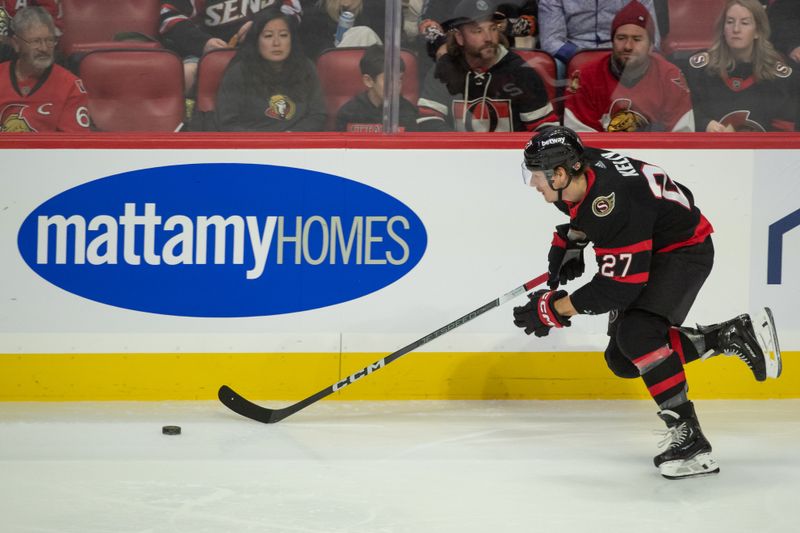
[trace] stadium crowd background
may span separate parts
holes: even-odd
[[[395,2],[373,0],[0,0],[0,132],[47,131],[347,131],[374,134],[389,129],[403,131],[526,131],[555,121],[585,131],[796,131],[800,106],[800,3],[795,0],[643,0],[640,8],[629,6],[627,0],[601,3],[570,0],[506,0],[401,0],[400,49],[385,51],[387,11]],[[661,76],[648,83],[640,71],[633,79],[609,67],[611,84],[598,106],[603,113],[593,123],[579,98],[602,98],[579,93],[598,87],[598,78],[586,79],[594,64],[608,65],[615,29],[641,26]],[[715,41],[725,41],[726,21],[742,10],[745,26],[756,26],[751,66],[714,51]],[[470,43],[464,32],[481,29],[479,23],[490,23],[499,43],[484,67],[465,61]],[[54,19],[53,37],[25,38],[22,30],[14,31],[14,18],[27,9],[38,8]],[[672,85],[689,95],[690,123],[684,111],[675,119],[651,116],[651,109],[673,110],[680,105],[659,91]],[[402,76],[396,87],[384,86],[379,57],[400,56]],[[26,59],[42,61],[49,53],[57,65],[40,73],[13,74]],[[78,88],[78,93],[58,100],[45,91],[57,68],[66,71],[50,92]],[[733,95],[737,106],[722,116],[710,116],[708,109]],[[521,59],[499,74],[493,67],[507,50]],[[397,91],[400,113],[388,124],[383,100],[390,102]],[[66,113],[78,126],[64,127],[69,120],[53,120],[60,106],[75,105]],[[717,58],[722,66],[718,75],[704,75]],[[449,82],[460,67],[467,73],[465,81]],[[501,80],[512,91],[490,93]],[[46,109],[46,116],[34,117],[36,109]],[[474,51],[478,60],[483,52],[480,43]],[[758,40],[771,42],[766,53]],[[543,102],[530,97],[540,90]],[[646,94],[651,102],[638,102]]]

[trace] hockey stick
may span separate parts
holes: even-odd
[[[277,422],[301,410],[362,378],[367,376],[384,367],[404,355],[514,298],[545,282],[549,274],[544,273],[507,293],[404,347],[309,397],[282,409],[271,409],[257,405],[243,397],[226,385],[221,386],[218,393],[219,400],[227,407],[239,414],[253,420],[268,424]]]

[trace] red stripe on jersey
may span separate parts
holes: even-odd
[[[673,351],[666,345],[631,361],[641,370],[642,368],[650,366],[668,357]]]
[[[640,284],[648,282],[649,278],[649,272],[645,272],[641,273],[633,274],[625,276],[615,276],[611,278],[612,280],[623,283],[636,284]]]
[[[648,388],[649,393],[650,392],[651,396],[655,397],[660,394],[669,389],[685,381],[685,373],[682,371],[677,374],[658,383]]]
[[[665,253],[679,248],[691,246],[699,244],[705,241],[706,239],[714,230],[709,221],[701,214],[698,224],[695,228],[694,234],[687,240],[669,245],[658,250],[656,250],[656,253]]]
[[[678,355],[682,364],[686,364],[683,348],[678,328],[672,326],[669,330],[669,345]]]
[[[630,245],[614,248],[595,248],[595,255],[615,255],[623,253],[630,253],[632,254],[652,250],[652,240],[650,239]]]
[[[795,131],[795,123],[791,121],[776,119],[772,119],[772,125],[775,130],[780,131],[791,132]]]

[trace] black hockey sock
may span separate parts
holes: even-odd
[[[663,409],[679,405],[688,401],[687,394],[688,389],[682,363],[679,354],[665,346],[633,361],[640,368],[644,382],[656,403]]]

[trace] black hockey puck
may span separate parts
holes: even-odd
[[[162,434],[167,435],[180,435],[181,433],[181,427],[172,425],[162,426]]]

